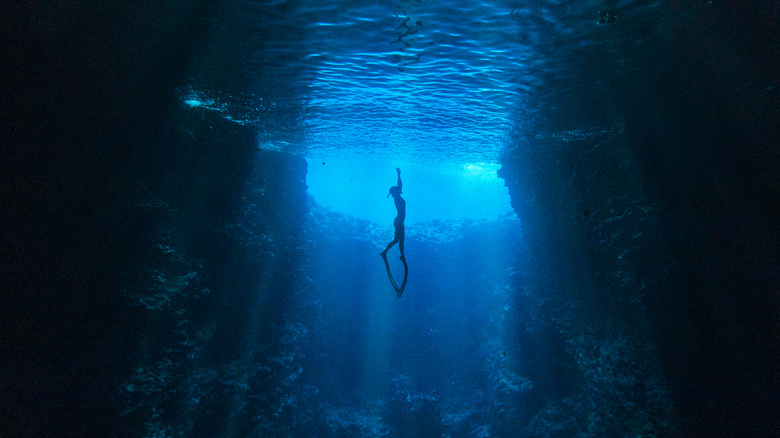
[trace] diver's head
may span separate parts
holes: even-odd
[[[389,193],[387,196],[388,198],[391,194],[394,197],[399,196],[401,193],[401,191],[399,187],[397,186],[393,186],[389,188]]]

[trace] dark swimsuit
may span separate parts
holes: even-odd
[[[395,232],[395,236],[394,239],[399,241],[403,241],[405,237],[405,228],[403,223],[397,216],[394,221]]]

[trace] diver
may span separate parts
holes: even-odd
[[[401,197],[402,189],[402,183],[400,175],[401,173],[400,168],[396,168],[397,176],[398,174],[397,186],[390,187],[388,196],[393,195],[395,206],[398,214],[394,220],[394,225],[395,231],[394,238],[380,254],[384,259],[387,253],[394,244],[398,243],[400,251],[400,259],[405,262],[404,245],[405,233],[404,224],[406,209],[406,201]]]
[[[400,175],[400,168],[395,168],[398,175],[397,185],[390,188],[388,196],[392,194],[397,211],[397,215],[394,221],[394,225],[395,231],[394,238],[380,254],[384,262],[389,280],[393,288],[397,294],[397,299],[401,297],[406,285],[408,276],[408,266],[405,258],[404,247],[405,231],[404,224],[406,209],[406,201],[401,197],[402,189],[402,183]],[[400,257],[404,267],[404,275],[402,283],[399,288],[392,274],[390,266],[387,259],[387,253],[395,243],[399,243]]]

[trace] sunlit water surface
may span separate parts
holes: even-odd
[[[239,2],[226,4],[225,9],[243,11],[223,26],[221,51],[205,55],[190,88],[182,90],[182,100],[189,105],[212,108],[241,123],[259,126],[258,147],[304,154],[309,164],[308,190],[319,203],[353,216],[376,221],[392,221],[392,202],[383,202],[389,186],[395,183],[394,167],[402,167],[411,220],[495,218],[510,211],[508,194],[495,170],[515,131],[525,131],[541,108],[554,111],[561,98],[578,107],[602,84],[614,79],[608,74],[631,75],[630,68],[617,58],[589,59],[590,49],[611,45],[642,47],[652,35],[645,31],[632,34],[631,27],[643,28],[659,14],[659,2],[638,0],[619,4],[619,21],[602,26],[598,22],[603,3],[544,0],[530,4],[513,1],[452,2],[438,3],[403,0],[395,1],[287,5],[282,2],[260,6]],[[582,65],[583,74],[572,75],[575,69],[560,62],[572,53],[582,53],[583,63],[598,64],[599,77],[586,74],[592,65]],[[575,136],[590,132],[613,131],[621,127],[610,126],[607,113],[607,124],[570,126]]]

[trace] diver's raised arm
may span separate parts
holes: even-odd
[[[398,176],[397,185],[399,189],[399,193],[402,189],[402,183],[400,175],[401,173],[399,166],[396,169]]]

